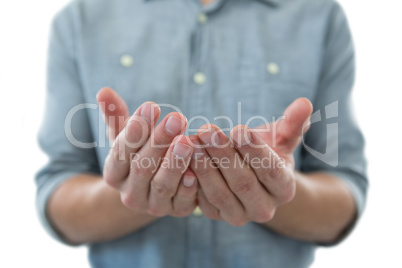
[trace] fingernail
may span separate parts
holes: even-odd
[[[184,175],[183,180],[183,182],[184,186],[188,187],[192,187],[194,185],[195,181],[196,178],[194,176]]]
[[[236,131],[233,136],[234,142],[235,142],[237,146],[242,146],[247,145],[251,143],[251,134],[249,130],[245,128],[244,128]]]
[[[181,143],[176,143],[174,146],[173,151],[173,155],[178,158],[187,158],[190,154],[192,149],[193,148],[185,144]]]
[[[210,146],[208,147],[215,146],[215,147],[220,144],[220,139],[219,134],[216,130],[210,129],[208,129],[203,132],[199,134],[199,137],[205,145]]]
[[[155,120],[157,113],[156,109],[157,109],[156,105],[150,102],[146,102],[146,103],[142,105],[141,112],[141,114],[140,115],[149,122],[153,122]]]
[[[167,121],[165,125],[165,127],[166,131],[173,135],[177,135],[181,133],[182,129],[184,126],[185,125],[182,120],[175,116],[170,116]]]

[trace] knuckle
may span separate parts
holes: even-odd
[[[139,209],[138,204],[135,199],[133,194],[127,193],[122,193],[121,196],[121,201],[125,207],[126,207],[133,210],[138,209]]]
[[[107,185],[113,188],[118,189],[119,187],[119,183],[116,182],[118,181],[116,181],[109,176],[105,177],[104,178],[104,179]]]
[[[224,207],[229,203],[230,199],[230,195],[225,193],[226,194],[222,193],[216,192],[218,193],[213,193],[209,198],[209,202],[213,205],[217,207]]]
[[[170,198],[174,196],[176,192],[176,189],[174,189],[161,182],[154,180],[151,181],[151,186],[155,191],[155,193],[159,196],[163,198]]]
[[[251,177],[251,176],[247,178],[238,183],[234,188],[234,192],[235,192],[240,195],[243,195],[251,192],[254,188],[256,184],[253,177]]]
[[[266,208],[266,209],[261,210],[255,220],[255,221],[259,223],[263,223],[268,222],[272,220],[275,214],[275,210]]]
[[[217,176],[215,171],[219,169],[215,164],[213,159],[208,156],[205,156],[205,158],[201,160],[195,160],[198,162],[192,163],[191,170],[195,173],[196,177],[202,180],[211,180]]]
[[[263,181],[268,181],[271,176],[271,167],[260,167],[257,169],[258,168],[253,169],[259,172],[258,179],[259,180],[262,182]]]
[[[193,170],[197,177],[204,178],[209,177],[211,172],[210,173],[209,166],[210,165],[204,165],[204,163],[206,164],[208,163],[202,162],[198,163],[198,161],[196,164],[192,166],[192,170]],[[206,160],[201,160],[204,161],[208,161]]]
[[[144,118],[138,117],[129,124],[128,123],[127,129],[125,135],[127,141],[134,146],[136,146],[133,148],[138,148],[143,145],[146,141],[148,137],[149,133],[149,129],[147,125],[147,122],[143,119]]]
[[[111,172],[105,171],[103,177],[104,180],[107,185],[113,188],[118,188],[119,184],[115,177],[111,175]]]
[[[227,168],[228,166],[232,167],[234,164],[236,155],[229,149],[233,149],[232,148],[224,147],[226,148],[222,148],[219,153],[219,158],[214,158],[214,164],[219,168]],[[228,162],[229,164],[229,165],[227,164]],[[229,146],[228,144],[227,146]]]
[[[145,168],[142,164],[137,162],[138,161],[132,161],[131,164],[131,170],[132,174],[136,177],[142,178],[146,178],[150,176],[150,168]]]
[[[284,172],[283,168],[277,167],[273,167],[270,169],[268,169],[269,173],[269,176],[274,179],[278,179],[283,177]]]
[[[253,158],[262,159],[266,158],[267,157],[266,153],[266,149],[268,148],[265,147],[261,148],[257,146],[256,148],[252,148],[249,150],[252,150],[253,156]]]

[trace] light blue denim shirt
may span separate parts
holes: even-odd
[[[228,121],[216,116],[228,116],[237,124],[244,124],[252,116],[261,116],[270,120],[274,115],[277,119],[292,101],[299,97],[308,97],[315,107],[310,131],[303,137],[304,144],[295,151],[296,168],[302,172],[323,171],[334,174],[348,186],[355,197],[359,217],[364,207],[367,188],[366,167],[363,151],[364,143],[361,133],[353,120],[349,102],[354,79],[354,52],[351,36],[344,13],[338,4],[331,0],[219,0],[205,8],[196,0],[77,0],[72,2],[55,16],[51,29],[48,62],[47,102],[45,116],[39,135],[40,146],[49,157],[49,163],[36,175],[38,212],[45,227],[55,238],[61,239],[48,220],[46,213],[47,200],[61,183],[79,173],[101,173],[109,147],[105,134],[105,126],[99,112],[95,97],[99,89],[106,86],[114,88],[126,101],[131,113],[142,103],[149,100],[178,107],[185,116],[191,120],[189,128],[194,130],[206,122],[196,116],[203,116],[211,122],[223,128],[230,128]],[[249,223],[241,227],[234,227],[224,222],[211,220],[202,216],[192,215],[186,218],[165,217],[138,231],[119,239],[105,243],[89,245],[90,262],[95,267],[252,267],[291,268],[308,267],[312,262],[317,244],[290,239],[256,223]],[[71,138],[84,143],[96,142],[95,146],[80,148],[71,143]],[[65,132],[65,124],[70,120],[72,133]],[[253,127],[263,122],[255,119],[249,125]],[[162,116],[172,111],[163,106]]]

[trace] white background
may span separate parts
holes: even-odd
[[[88,267],[85,248],[70,248],[53,241],[44,231],[38,222],[34,208],[35,189],[33,176],[37,169],[45,163],[46,158],[39,150],[36,144],[36,134],[42,117],[45,85],[45,66],[49,24],[56,11],[66,4],[68,0],[36,1],[0,1],[0,94],[1,142],[0,165],[1,169],[0,198],[0,243],[1,250],[0,267]],[[357,81],[354,93],[356,115],[367,139],[367,153],[369,161],[369,173],[371,184],[366,212],[354,233],[338,247],[318,250],[314,268],[365,267],[402,267],[402,219],[401,215],[402,195],[401,157],[402,147],[401,141],[402,107],[401,97],[402,85],[402,17],[401,13],[402,7],[400,0],[365,1],[341,0],[350,22],[355,41],[357,54]]]

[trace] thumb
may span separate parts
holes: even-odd
[[[313,107],[310,101],[306,98],[298,98],[286,108],[285,113],[284,111],[283,119],[278,122],[276,128],[277,133],[276,138],[277,144],[283,150],[287,153],[292,153],[294,149],[298,146],[301,140],[301,136],[309,129],[305,127],[308,122],[313,110]]]
[[[98,93],[96,97],[102,112],[103,116],[108,128],[107,132],[110,140],[113,141],[120,132],[124,129],[126,122],[129,116],[129,113],[127,105],[123,99],[111,88],[106,87],[101,89]]]

